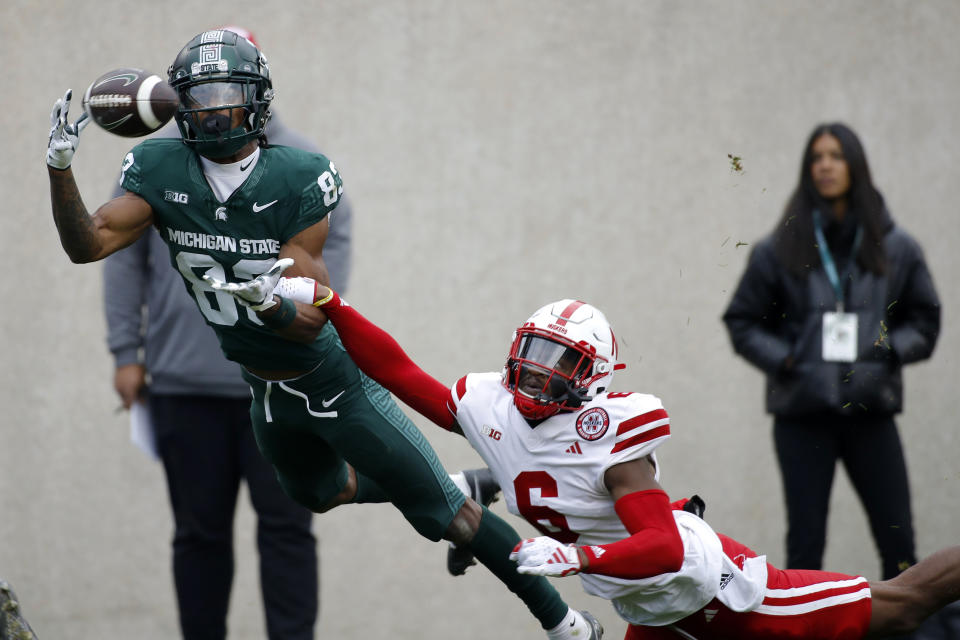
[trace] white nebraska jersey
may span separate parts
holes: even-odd
[[[650,456],[656,464],[655,449],[669,437],[669,419],[658,397],[636,393],[602,393],[575,412],[560,413],[531,428],[513,404],[513,395],[503,387],[500,373],[474,373],[461,378],[451,390],[457,421],[468,440],[488,465],[502,489],[508,510],[526,519],[541,532],[562,542],[583,545],[608,544],[630,536],[616,513],[613,500],[603,481],[606,470],[616,464]],[[667,625],[698,610],[717,595],[725,562],[721,544],[715,533],[702,519],[683,511],[673,511],[686,552],[680,571],[635,581],[587,573],[579,574],[586,592],[611,600],[621,615],[634,624]],[[655,476],[659,480],[659,464]]]

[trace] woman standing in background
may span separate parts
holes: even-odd
[[[889,579],[916,562],[907,469],[894,416],[902,410],[902,365],[931,357],[939,331],[941,305],[918,242],[895,224],[872,180],[864,149],[855,133],[842,123],[818,125],[810,135],[804,153],[799,182],[773,232],[757,244],[723,318],[735,351],[766,374],[766,410],[774,416],[773,431],[787,509],[787,569],[821,569],[824,549],[829,501],[837,459],[841,460],[866,511],[881,558],[883,579]]]

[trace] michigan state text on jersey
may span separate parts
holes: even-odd
[[[325,218],[337,205],[343,184],[334,164],[322,154],[313,154],[289,147],[264,147],[244,183],[223,203],[217,199],[204,176],[197,154],[175,139],[145,140],[126,155],[122,165],[121,186],[147,200],[154,212],[154,223],[168,246],[172,265],[178,270],[208,324],[214,329],[227,358],[260,369],[308,370],[314,367],[335,338],[333,331],[326,327],[317,342],[305,345],[284,339],[265,326],[253,310],[238,303],[231,295],[212,289],[202,276],[208,274],[225,281],[246,281],[266,271],[276,260],[281,245],[301,231]]]

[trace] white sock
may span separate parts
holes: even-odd
[[[463,492],[466,497],[471,497],[471,492],[470,487],[466,479],[464,474],[461,472],[450,474],[449,475],[450,478],[459,489]]]
[[[547,636],[548,640],[586,640],[589,638],[591,631],[590,625],[579,612],[570,608],[566,615],[560,623],[552,629],[547,630]]]

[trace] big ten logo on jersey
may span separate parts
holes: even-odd
[[[170,190],[165,190],[164,195],[164,200],[166,201],[175,202],[179,204],[188,204],[189,200],[188,194]]]
[[[481,431],[482,434],[493,439],[497,441],[501,440],[502,436],[502,432],[495,428],[488,425],[483,425]]]
[[[600,439],[606,432],[610,423],[609,415],[603,408],[595,407],[585,411],[577,418],[576,425],[576,429],[579,435],[586,440],[591,441]]]

